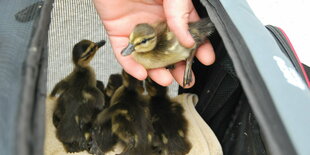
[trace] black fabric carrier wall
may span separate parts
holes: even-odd
[[[193,0],[194,4],[201,17],[210,16],[216,27],[217,31],[210,39],[216,53],[216,62],[212,65],[207,67],[201,64],[196,60],[193,65],[193,70],[196,76],[196,83],[192,89],[179,89],[179,93],[189,92],[198,94],[200,99],[196,107],[198,112],[214,131],[222,145],[224,153],[229,155],[258,154],[291,155],[297,154],[302,155],[310,155],[308,144],[310,137],[310,102],[309,79],[306,74],[310,71],[309,67],[301,65],[282,30],[273,26],[265,26],[260,23],[244,0]],[[53,0],[40,1],[36,0],[27,0],[17,6],[15,1],[4,0],[0,2],[0,9],[8,12],[3,21],[9,21],[1,24],[0,31],[1,36],[0,45],[0,62],[1,77],[0,84],[1,88],[0,99],[0,154],[11,155],[11,154],[36,155],[43,155],[44,131],[44,106],[46,94],[47,58],[47,37]],[[7,32],[14,23],[18,29]]]
[[[310,123],[310,115],[308,111],[310,104],[309,81],[305,73],[305,69],[296,61],[297,59],[283,34],[282,35],[278,28],[271,26],[264,27],[256,18],[246,2],[243,0],[231,1],[203,0],[197,5],[202,4],[204,7],[199,6],[200,15],[206,15],[202,11],[205,7],[212,21],[215,23],[218,33],[214,35],[211,41],[216,52],[217,59],[215,64],[209,67],[205,67],[196,61],[193,69],[197,76],[196,84],[193,88],[186,90],[180,90],[180,93],[185,92],[193,92],[199,94],[200,100],[196,107],[197,110],[214,131],[218,137],[222,145],[225,154],[277,154],[281,155],[286,154],[301,154],[305,155],[310,154],[310,148],[307,147],[310,136]]]

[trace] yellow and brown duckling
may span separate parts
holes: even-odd
[[[58,96],[57,100],[57,104],[53,114],[53,122],[56,128],[56,135],[59,140],[64,144],[66,151],[71,152],[76,152],[89,149],[89,145],[88,142],[91,135],[90,134],[91,122],[95,119],[96,115],[101,111],[104,106],[104,98],[103,94],[96,86],[97,82],[96,79],[95,74],[92,68],[89,64],[92,59],[97,51],[101,47],[105,44],[104,40],[97,43],[87,40],[82,40],[74,46],[73,51],[73,58],[74,68],[72,72],[65,78],[55,85],[50,95],[52,97]]]
[[[107,86],[104,91],[104,94],[106,98],[106,102],[107,108],[110,104],[110,99],[111,99],[113,95],[116,90],[117,89],[123,84],[122,77],[122,75],[120,74],[111,74],[109,77],[108,81]]]
[[[102,112],[98,114],[96,119],[92,125],[92,129],[91,134],[92,137],[90,143],[90,148],[89,153],[95,154],[98,155],[103,155],[107,152],[114,150],[114,147],[117,143],[118,139],[116,135],[112,132],[112,123],[111,119],[106,120],[104,119],[106,116],[103,110]]]
[[[107,121],[110,117],[112,121],[112,132],[118,137],[119,141],[124,147],[124,148],[121,154],[126,155],[149,155],[153,151],[152,149],[153,129],[149,113],[148,101],[146,97],[141,94],[145,91],[144,90],[142,81],[139,81],[124,71],[122,73],[123,80],[123,84],[115,92],[111,99],[111,106],[103,111],[102,115],[105,116],[102,121]]]
[[[106,116],[104,111],[103,113],[103,111],[97,115],[97,117],[92,126],[92,137],[90,153],[97,154],[95,155],[100,155],[110,151],[114,149],[114,147],[117,142],[117,137],[116,135],[112,133],[112,128],[111,130],[112,124],[111,119],[107,121],[103,122]],[[103,92],[104,92],[106,105],[105,108],[109,108],[110,102],[110,100],[117,88],[118,89],[122,84],[122,76],[119,74],[111,74],[109,78],[108,83],[106,87]],[[99,84],[98,82],[97,85]]]
[[[147,69],[150,69],[170,66],[182,60],[186,60],[186,68],[184,74],[183,82],[183,86],[189,85],[192,80],[191,73],[191,68],[194,56],[198,47],[205,42],[208,38],[215,30],[214,25],[209,18],[204,18],[199,21],[195,22],[189,23],[189,30],[194,39],[196,43],[193,48],[186,48],[181,45],[178,41],[176,37],[169,29],[166,22],[161,22],[157,24],[151,25],[146,23],[138,24],[130,35],[129,38],[129,43],[127,47],[121,51],[122,56],[132,55],[135,60],[142,65]]]
[[[146,89],[150,97],[150,111],[152,118],[152,122],[155,133],[156,138],[158,138],[161,143],[157,147],[156,149],[159,155],[184,155],[188,153],[191,149],[191,145],[187,138],[188,123],[184,115],[184,110],[180,103],[175,102],[171,100],[167,94],[167,88],[159,85],[153,81],[149,78],[146,79]]]
[[[97,79],[96,86],[104,95],[105,86],[104,88],[104,83],[102,81],[98,80]]]

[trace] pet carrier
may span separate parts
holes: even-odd
[[[196,76],[196,84],[190,89],[179,89],[179,93],[196,93],[199,97],[196,109],[205,122],[209,124],[222,146],[224,154],[238,154],[310,155],[310,149],[307,144],[310,137],[310,97],[308,76],[310,69],[299,62],[288,39],[281,29],[273,26],[265,26],[257,19],[245,0],[193,0],[194,4],[201,17],[209,16],[216,26],[217,31],[210,39],[216,53],[217,60],[212,66],[204,66],[197,61],[193,65],[193,70]],[[88,38],[94,40],[107,39],[100,21],[90,0],[78,1],[45,0],[45,1],[32,0],[16,1],[4,0],[0,2],[1,20],[0,35],[0,67],[1,73],[0,92],[0,154],[43,155],[45,132],[45,99],[52,86],[64,76],[63,70],[68,71],[73,67],[62,62],[68,58],[73,44],[81,39]],[[106,68],[121,68],[115,64],[111,66],[111,62],[115,61],[111,52],[100,55],[107,57],[107,62],[93,62],[98,69],[98,76],[102,77],[104,82],[112,70]],[[110,51],[112,47],[108,46],[104,50]],[[92,21],[87,21],[85,16]],[[81,24],[76,26],[76,22]]]

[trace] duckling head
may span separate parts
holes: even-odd
[[[122,77],[123,81],[122,82],[124,87],[126,87],[128,89],[133,90],[137,92],[142,94],[144,91],[143,85],[143,81],[138,80],[129,74],[127,73],[123,70],[122,71]]]
[[[104,45],[105,45],[105,40],[100,41],[96,43],[93,42],[89,40],[82,40],[74,46],[73,51],[73,62],[76,66],[85,67],[87,66],[94,56],[98,49]]]
[[[133,31],[130,35],[129,39],[129,43],[126,48],[123,49],[121,53],[124,56],[130,55],[133,52],[147,52],[152,51],[155,47],[157,42],[157,38],[155,29],[150,25],[145,23],[144,23],[136,25]]]
[[[149,95],[149,96],[153,97],[154,96],[163,96],[167,95],[167,91],[168,91],[167,87],[164,87],[158,84],[150,78],[148,77],[145,81],[145,87]]]
[[[108,82],[107,86],[105,90],[105,95],[109,97],[113,97],[112,96],[116,89],[120,87],[123,83],[121,82],[123,82],[122,79],[122,75],[118,74],[111,74],[108,80]]]

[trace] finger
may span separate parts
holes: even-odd
[[[183,46],[188,47],[188,48],[193,47],[194,43],[195,43],[194,40],[188,30],[188,25],[189,19],[191,16],[191,20],[195,20],[195,18],[199,19],[198,15],[195,12],[193,8],[192,2],[190,0],[186,0],[186,2],[178,0],[165,0],[164,3],[164,9],[167,20],[167,23],[172,32],[174,33]]]
[[[200,18],[197,12],[194,7],[193,8],[189,15],[189,22],[194,22],[200,20]]]
[[[143,80],[146,79],[147,75],[147,71],[146,70],[143,66],[139,64],[130,56],[123,56],[121,55],[121,51],[127,46],[128,42],[128,38],[126,37],[116,37],[110,36],[110,39],[113,50],[117,60],[126,72],[139,80]]]
[[[164,68],[156,68],[158,69],[154,69],[148,70],[148,74],[151,79],[160,85],[165,86],[169,86],[173,81],[173,77],[169,71],[170,70],[168,70]]]
[[[206,65],[210,65],[214,63],[215,59],[215,53],[213,48],[212,45],[209,40],[207,42],[199,47],[196,54],[197,59],[203,64]]]
[[[195,81],[195,77],[193,73],[192,76],[192,82],[188,85],[187,85],[184,87],[183,86],[183,80],[185,68],[185,62],[183,61],[184,62],[180,62],[176,64],[175,63],[175,68],[171,70],[170,71],[172,75],[178,84],[184,88],[189,88],[190,88],[194,85]]]

